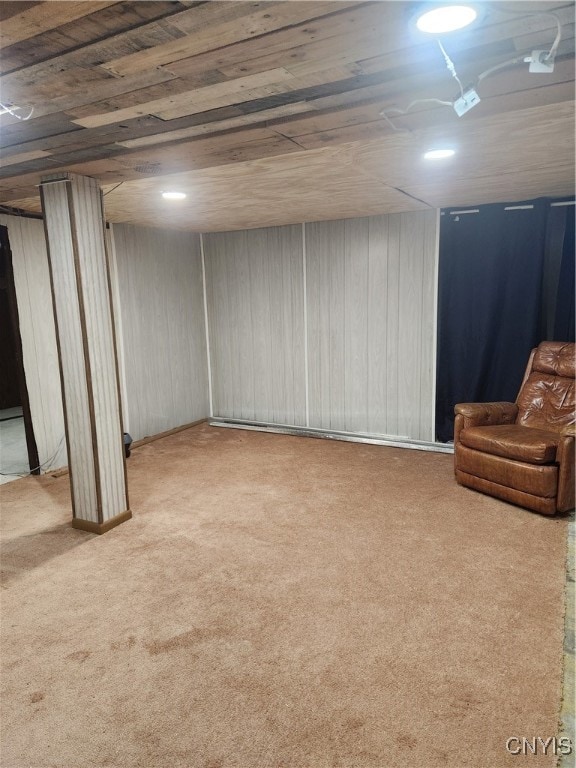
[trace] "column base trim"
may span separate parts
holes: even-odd
[[[72,523],[73,528],[96,534],[103,534],[124,522],[132,518],[132,511],[129,509],[124,512],[102,523],[97,523],[79,518],[73,518]]]

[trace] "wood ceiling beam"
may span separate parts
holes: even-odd
[[[35,4],[17,14],[3,20],[0,29],[0,46],[6,47],[38,35],[48,30],[52,30],[64,24],[81,18],[116,4],[116,2],[101,2],[94,0],[90,2],[65,2],[54,0],[52,2]]]
[[[154,2],[133,2],[129,0],[123,0],[102,10],[37,35],[33,38],[25,40],[3,48],[0,64],[0,72],[9,73],[47,61],[52,58],[76,51],[89,44],[110,38],[128,30],[135,30],[155,20],[165,19],[185,8],[184,2],[171,0],[154,0]],[[26,4],[15,2],[4,2],[0,8],[15,8]],[[29,3],[34,6],[40,3]]]
[[[177,123],[183,126],[171,132],[167,123],[148,116],[134,119],[126,125],[83,131],[74,142],[67,134],[34,144],[26,143],[12,146],[12,153],[51,149],[65,157],[84,149],[81,155],[84,159],[91,159],[90,146],[94,147],[92,158],[100,157],[108,151],[111,155],[117,155],[119,146],[129,149],[164,144],[209,134],[225,135],[229,131],[237,128],[271,122],[271,129],[282,135],[291,137],[305,148],[321,146],[326,143],[355,140],[386,134],[390,127],[378,115],[384,105],[394,106],[394,101],[383,87],[377,100],[373,97],[354,112],[349,111],[346,104],[335,109],[320,112],[316,118],[299,119],[287,117],[321,109],[331,97],[314,98],[314,88],[306,92],[307,100],[252,111],[227,117],[217,110],[208,122],[196,119],[194,125],[186,125],[186,119]],[[547,87],[540,87],[538,76],[527,75],[521,85],[515,72],[502,72],[483,83],[484,96],[527,91],[536,91],[527,99],[518,95],[511,100],[483,100],[475,112],[477,116],[490,113],[494,114],[518,107],[552,103],[570,98],[570,88],[550,90],[555,83],[572,81],[573,75],[572,60],[557,61],[555,73],[546,77]],[[426,105],[415,109],[411,115],[394,118],[401,128],[454,122],[455,116],[450,109],[431,109]],[[398,94],[410,89],[413,95],[422,98],[429,96],[430,91],[413,92],[414,85],[423,81],[420,77],[415,80],[400,79],[394,82],[394,88]],[[21,167],[10,168],[11,175],[27,172],[31,167],[24,162]],[[345,90],[343,99],[351,92]],[[448,88],[452,88],[451,81],[447,81]],[[449,94],[437,93],[442,97]]]
[[[336,4],[324,1],[314,2],[305,2],[282,3],[268,2],[262,6],[256,2],[259,9],[246,14],[246,4],[232,4],[238,11],[238,17],[218,23],[218,19],[224,15],[214,3],[215,23],[203,29],[201,35],[197,35],[197,19],[192,18],[192,31],[181,41],[170,42],[157,46],[152,50],[143,50],[105,62],[102,66],[109,71],[121,77],[143,69],[166,65],[187,57],[221,48],[240,41],[260,36],[279,29],[317,18],[358,5],[358,2],[346,2],[342,0]]]
[[[128,55],[136,49],[148,50],[155,46],[184,36],[183,32],[170,23],[174,17],[180,14],[190,14],[198,12],[200,6],[178,11],[174,16],[146,21],[119,32],[104,30],[104,37],[95,39],[58,54],[20,70],[6,74],[2,77],[2,87],[24,87],[28,84],[54,77],[58,77],[60,72],[75,68],[87,68],[97,66],[119,55]],[[85,0],[83,5],[91,6],[91,0]],[[155,6],[156,0],[149,5]]]
[[[267,72],[196,89],[118,110],[76,119],[72,121],[81,127],[91,128],[116,123],[147,114],[152,114],[166,120],[237,103],[248,94],[259,92],[264,87],[271,89],[288,80],[295,80],[294,76],[285,69],[279,68]]]
[[[262,122],[267,122],[288,116],[296,115],[314,110],[313,103],[304,101],[300,101],[252,113],[244,114],[214,122],[200,124],[176,130],[118,142],[119,145],[129,149],[147,147],[170,142],[179,142],[183,140],[212,133],[220,132],[247,126],[254,126]]]

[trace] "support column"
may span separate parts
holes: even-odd
[[[101,534],[132,517],[128,501],[119,380],[101,190],[96,180],[70,173],[61,173],[42,178],[40,188],[48,249],[62,388],[73,508],[73,527]]]

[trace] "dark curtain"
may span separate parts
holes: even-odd
[[[547,223],[543,287],[541,340],[554,340],[575,341],[575,335],[575,208],[574,204],[567,206],[550,206]]]
[[[448,209],[442,212],[440,231],[437,376],[436,423],[437,439],[445,443],[453,438],[454,404],[461,402],[515,401],[531,349],[543,340],[574,340],[574,206],[551,207],[548,198],[519,203],[511,203],[512,210],[506,210],[507,204],[481,205],[476,213],[454,213]]]

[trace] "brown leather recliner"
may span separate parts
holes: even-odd
[[[523,507],[548,515],[571,510],[575,504],[575,343],[542,342],[531,354],[516,403],[501,402],[487,403],[463,403],[455,406],[455,474],[458,483]]]

